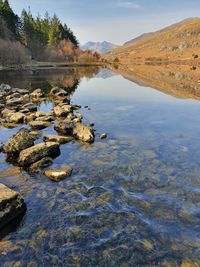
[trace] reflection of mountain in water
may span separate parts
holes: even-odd
[[[59,86],[71,93],[75,91],[79,84],[80,80],[84,77],[91,78],[97,75],[99,71],[99,67],[90,67],[84,68],[80,67],[78,68],[69,68],[51,69],[20,71],[4,71],[0,72],[0,83],[5,83],[9,84],[13,87],[25,88],[28,89],[33,90],[37,88],[40,88],[47,93],[54,86]]]
[[[200,99],[200,68],[195,69],[188,65],[177,65],[171,64],[169,65],[157,65],[153,66],[147,65],[130,65],[125,67],[121,67],[116,71],[122,75],[127,79],[143,86],[151,87],[164,92],[173,96],[181,98],[185,98]]]
[[[117,75],[117,74],[111,71],[112,70],[105,69],[101,69],[97,75],[94,77],[98,78],[102,78],[105,79],[110,78]]]

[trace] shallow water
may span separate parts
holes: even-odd
[[[83,106],[80,112],[84,115],[84,122],[95,122],[96,140],[92,145],[76,143],[74,142],[61,146],[61,154],[54,162],[54,167],[72,166],[74,170],[71,177],[60,183],[54,183],[41,175],[30,175],[26,173],[19,173],[17,169],[5,162],[5,154],[0,155],[0,182],[5,184],[20,192],[23,196],[27,205],[27,212],[23,218],[0,232],[0,266],[200,266],[200,115],[200,102],[196,100],[179,99],[151,88],[140,86],[109,71],[102,70],[98,73],[98,69],[86,70],[68,69],[57,71],[39,71],[22,75],[6,73],[0,76],[2,82],[6,82],[15,86],[33,89],[40,87],[47,92],[53,85],[58,84],[63,86],[72,93],[72,102]],[[4,142],[19,129],[0,128],[0,139]],[[40,105],[40,110],[47,110],[53,107],[50,102],[45,102]],[[104,132],[108,133],[108,138],[100,141],[98,134]],[[52,126],[42,132],[49,133],[54,131]],[[89,109],[83,107],[87,105]]]

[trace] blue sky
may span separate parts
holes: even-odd
[[[154,31],[189,17],[196,17],[200,16],[200,0],[101,0],[97,1],[91,0],[10,0],[10,3],[14,11],[20,14],[23,8],[28,9],[29,5],[34,16],[39,12],[41,15],[45,13],[46,9],[50,14],[56,13],[62,21],[67,23],[77,36],[80,42],[84,43],[88,41],[109,41],[117,44],[121,44],[145,32]]]

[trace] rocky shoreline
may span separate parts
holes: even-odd
[[[77,140],[86,143],[93,143],[95,140],[95,131],[93,128],[94,124],[88,125],[82,123],[83,117],[78,111],[82,107],[79,105],[72,105],[70,96],[63,88],[55,87],[51,89],[50,93],[46,96],[41,89],[35,89],[31,94],[29,90],[24,89],[14,88],[6,84],[0,84],[0,126],[7,128],[14,128],[22,125],[20,130],[14,135],[10,137],[6,144],[0,144],[0,151],[7,154],[7,161],[27,172],[34,173],[41,173],[54,182],[58,182],[70,176],[73,170],[70,166],[60,169],[46,169],[53,164],[53,159],[60,155],[60,145]],[[0,216],[0,228],[4,226],[6,222],[9,222],[25,210],[24,200],[20,194],[10,189],[4,185],[0,184],[0,212],[3,216]],[[53,109],[45,112],[38,110],[38,104],[48,98],[53,104]],[[41,138],[43,129],[50,127],[51,125],[58,134],[48,134],[43,136],[43,142],[39,143],[34,142]],[[108,136],[104,133],[98,136],[103,139]]]

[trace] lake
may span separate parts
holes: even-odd
[[[0,232],[0,266],[10,266],[140,266],[200,266],[200,100],[179,98],[147,86],[139,85],[110,70],[95,68],[41,70],[22,73],[4,72],[0,73],[0,83],[4,82],[16,87],[33,90],[39,87],[47,93],[55,85],[61,86],[71,93],[72,103],[81,105],[85,123],[95,123],[96,139],[93,144],[82,144],[78,142],[72,142],[61,146],[61,155],[55,159],[53,167],[58,168],[68,165],[73,168],[73,175],[62,182],[54,183],[42,175],[28,174],[7,163],[5,154],[0,153],[0,182],[21,193],[27,205],[26,214]],[[12,129],[0,127],[0,140],[4,143],[22,126]],[[52,109],[53,104],[47,100],[39,104],[39,110],[46,111]],[[54,133],[53,126],[42,131],[43,134]],[[99,137],[100,133],[107,133],[108,137],[102,141]]]

